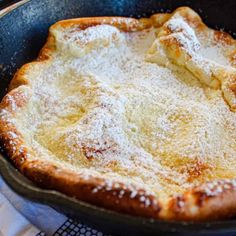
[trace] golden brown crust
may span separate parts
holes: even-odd
[[[23,166],[22,172],[27,176],[37,183],[42,187],[55,190],[62,191],[68,195],[87,202],[110,209],[135,215],[150,217],[157,215],[160,209],[158,203],[153,195],[146,195],[145,191],[141,190],[137,190],[136,194],[132,199],[131,197],[134,190],[131,186],[127,187],[122,183],[113,183],[111,185],[103,179],[94,177],[85,178],[73,172],[69,171],[65,169],[64,170],[54,165],[48,165],[48,163],[33,161]],[[145,195],[145,199],[151,203],[147,206],[145,204],[145,202],[140,202],[140,198]]]
[[[178,197],[173,198],[169,203],[169,208],[172,212],[172,218],[176,220],[199,220],[206,219],[215,220],[230,217],[235,215],[236,207],[235,197],[236,195],[236,184],[235,180],[221,180],[217,181],[213,181],[202,185],[188,191],[182,195]]]
[[[37,61],[24,65],[15,75],[9,87],[10,91],[3,99],[0,105],[0,142],[3,146],[7,154],[17,168],[30,179],[43,188],[54,189],[81,200],[100,206],[117,211],[134,215],[148,217],[170,220],[210,220],[229,217],[236,214],[236,180],[225,180],[209,182],[192,189],[181,195],[173,198],[166,204],[159,202],[155,196],[149,194],[142,189],[138,189],[134,186],[126,185],[122,183],[110,183],[105,179],[92,176],[85,177],[72,170],[67,169],[50,162],[38,158],[36,153],[27,145],[22,136],[18,130],[11,121],[14,117],[18,109],[22,108],[30,98],[31,94],[30,83],[25,75],[35,67],[49,63],[55,48],[55,41],[54,36],[50,33],[47,42],[39,54]],[[83,18],[61,21],[52,26],[50,30],[51,31],[58,27],[71,27],[73,24],[81,30],[93,25],[102,24],[111,24],[125,31],[136,31],[153,26],[160,26],[172,15],[168,14],[157,14],[148,19],[143,19],[139,20],[130,18],[116,17],[105,17]],[[190,23],[200,30],[204,25],[198,16],[191,10],[187,8],[181,8],[177,10],[186,16]],[[222,42],[236,45],[235,42],[229,35],[222,32],[216,32],[215,37]],[[231,89],[235,91],[235,85]]]

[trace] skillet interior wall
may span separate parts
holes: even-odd
[[[236,4],[236,0],[158,0],[95,0],[39,0],[31,0],[22,6],[14,10],[0,19],[0,100],[6,92],[7,86],[12,76],[20,66],[36,58],[39,51],[43,45],[47,37],[48,27],[57,21],[62,19],[91,16],[115,16],[124,16],[145,17],[157,12],[162,12],[171,11],[180,6],[189,6],[199,13],[205,22],[210,26],[216,28],[222,28],[232,34],[236,31],[236,22],[234,19]]]

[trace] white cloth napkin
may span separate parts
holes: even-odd
[[[47,206],[40,204],[32,202],[21,197],[12,191],[6,184],[0,176],[0,236],[37,236],[51,235],[60,236],[58,235],[69,236],[71,235],[76,236],[102,236],[103,234],[91,228],[74,221],[59,213],[53,209]]]

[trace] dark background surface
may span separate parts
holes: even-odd
[[[198,12],[207,24],[214,28],[222,28],[231,33],[236,31],[236,0],[145,0],[39,0],[33,0],[12,11],[0,19],[0,98],[2,97],[12,76],[20,66],[36,58],[40,48],[42,47],[46,39],[49,26],[59,20],[73,17],[115,15],[120,16],[136,16],[134,17],[148,16],[154,13],[170,11],[177,7],[186,5],[191,7]],[[85,203],[81,203],[54,191],[42,190],[36,187],[13,168],[11,164],[4,159],[0,157],[0,171],[7,182],[15,191],[27,198],[43,203],[48,204],[65,213],[75,218],[83,219],[86,223],[90,224],[104,231],[112,232],[115,235],[166,235],[167,233],[173,235],[194,235],[198,234],[211,235],[236,235],[236,220],[231,220],[219,222],[195,224],[193,223],[172,223],[146,220],[122,215],[98,208]],[[3,2],[9,3],[9,1],[0,1],[0,8]]]
[[[15,1],[7,0],[0,0],[0,9],[7,6],[8,5],[13,3]]]

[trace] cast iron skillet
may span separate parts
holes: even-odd
[[[198,12],[209,26],[216,28],[222,28],[232,34],[236,31],[236,22],[234,18],[236,10],[236,0],[132,0],[39,0],[41,1],[33,0],[30,1],[24,0],[22,4],[4,15],[0,17],[0,100],[6,92],[7,85],[15,72],[20,66],[36,58],[37,54],[44,43],[47,36],[48,27],[56,21],[63,19],[76,17],[113,15],[122,16],[133,16],[137,17],[150,15],[156,12],[169,11],[173,10],[177,7],[186,5],[191,7]],[[37,187],[16,170],[3,154],[0,158],[0,173],[13,190],[28,199],[49,205],[69,216],[84,222],[101,230],[116,235],[133,235],[137,236],[150,235],[197,235],[195,234],[207,235],[211,234],[218,235],[236,235],[236,220],[234,219],[224,221],[197,223],[155,221],[138,217],[133,217],[117,213],[107,210],[73,199],[55,191],[44,190]],[[0,9],[2,3],[7,1],[0,0]]]

